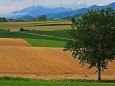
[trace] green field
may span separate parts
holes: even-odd
[[[67,32],[69,28],[66,28],[66,26],[69,26],[71,29],[71,22],[69,21],[47,21],[45,22],[22,22],[16,23],[18,22],[12,22],[0,23],[0,38],[20,38],[24,39],[32,45],[32,46],[37,47],[59,47],[57,48],[61,47],[60,48],[64,47],[66,41],[71,38],[68,33],[69,32]],[[19,31],[19,28],[23,28],[27,30],[29,29],[29,31]],[[11,31],[12,32],[8,32],[5,30],[9,28]],[[37,29],[35,28],[36,26],[37,28]],[[43,29],[47,28],[46,29],[46,30]],[[18,27],[18,31],[17,29]],[[65,29],[67,30],[64,30]]]
[[[58,47],[63,48],[65,44],[65,42],[66,42],[68,38],[70,38],[67,32],[67,30],[62,30],[48,31],[41,31],[35,30],[37,31],[26,31],[22,32],[24,31],[20,32],[0,32],[0,38],[23,38],[24,39],[32,45],[32,46],[37,47]],[[30,34],[31,33],[33,34]]]
[[[57,38],[55,37],[51,37],[39,35],[31,34],[20,32],[9,32],[11,33],[4,32],[0,32],[0,38],[26,38],[39,39],[51,40],[60,41],[66,41],[66,39]]]
[[[28,38],[24,38],[25,40],[33,46],[36,47],[56,47],[63,48],[65,44],[65,42],[61,41],[50,40],[40,39],[34,39]]]
[[[0,86],[115,86],[115,82],[112,81],[111,83],[105,82],[90,81],[86,81],[82,80],[81,81],[77,80],[44,80],[30,79],[17,78],[17,80],[13,78],[10,79],[12,80],[6,80],[8,79],[4,80],[6,79],[0,80]]]
[[[5,77],[0,77],[0,86],[93,86],[91,85],[96,86],[115,86],[115,84],[114,80],[101,81],[99,82],[97,81],[91,80],[87,81],[89,80],[76,80],[70,79],[56,80],[44,80],[40,79],[42,80],[38,79],[32,79],[17,77],[11,77],[7,76]]]
[[[33,33],[43,35],[53,36],[56,37],[69,38],[70,38],[70,35],[68,34],[68,30],[60,30],[48,31],[38,30],[34,31],[33,30],[29,31],[25,31],[28,33]]]
[[[101,83],[87,83],[73,82],[44,82],[30,81],[0,81],[0,86],[115,86],[115,84]]]

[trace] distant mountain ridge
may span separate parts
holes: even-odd
[[[92,10],[93,9],[94,10],[106,8],[106,7],[110,7],[115,10],[115,2],[113,3],[112,3],[108,5],[102,6],[98,6],[94,5],[87,8],[82,8],[77,10],[65,12],[57,13],[52,14],[48,14],[47,17],[49,19],[60,18],[67,17],[75,15],[83,14],[87,12],[88,10]]]
[[[15,11],[10,14],[14,15],[10,17],[16,19],[18,18],[19,20],[21,18],[22,19],[26,19],[27,20],[32,18],[33,17],[37,17],[41,15],[46,15],[47,17],[47,19],[59,19],[68,17],[81,14],[81,15],[85,13],[89,10],[94,9],[94,10],[99,9],[105,8],[108,7],[112,7],[115,11],[115,2],[112,3],[104,6],[100,6],[94,5],[87,8],[83,8],[76,10],[74,10],[70,8],[59,7],[55,8],[49,8],[42,6],[34,6],[28,7],[24,9],[17,11]],[[30,15],[31,18],[29,18]]]
[[[34,17],[26,15],[18,18],[15,19],[18,20],[32,20]]]
[[[49,14],[56,13],[64,12],[68,11],[72,11],[74,9],[61,7],[53,8],[49,8],[42,6],[30,6],[32,7],[28,7],[18,11],[15,11],[9,14],[13,16],[10,17],[17,18],[19,18],[15,16],[19,16],[22,17],[26,15],[36,17],[37,16]]]

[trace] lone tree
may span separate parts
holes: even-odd
[[[97,68],[98,76],[98,80],[101,80],[101,71],[105,69],[107,69],[108,63],[109,62],[113,62],[111,61],[115,60],[115,11],[111,8],[107,7],[106,9],[96,10],[91,10],[86,13],[80,18],[74,21],[73,19],[72,23],[73,22],[72,28],[74,29],[69,30],[69,33],[72,37],[72,39],[67,42],[64,50],[68,50],[72,52],[72,56],[79,59],[81,64],[84,65],[86,63],[90,65],[89,68],[95,67]]]

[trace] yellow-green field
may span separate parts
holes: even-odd
[[[20,27],[21,28],[32,30],[34,29],[37,30],[57,30],[70,29],[71,27],[71,22],[69,21],[45,21],[43,22],[8,22],[0,23],[0,28],[4,29],[8,29],[8,28],[12,31],[19,31]]]

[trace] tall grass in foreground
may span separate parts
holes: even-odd
[[[115,84],[101,83],[91,83],[81,82],[83,83],[79,82],[41,82],[37,81],[39,82],[35,81],[0,81],[0,86],[115,86]]]
[[[114,80],[110,80],[109,82],[109,80],[105,81],[97,82],[99,81],[89,80],[78,80],[70,79],[56,80],[46,80],[32,79],[25,78],[19,77],[14,77],[6,76],[4,77],[0,77],[0,86],[115,86],[115,84]]]

